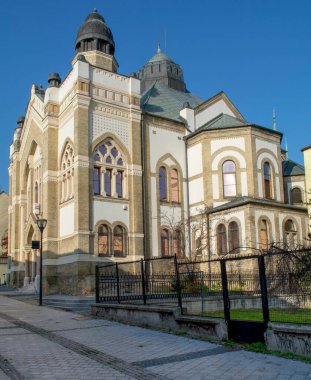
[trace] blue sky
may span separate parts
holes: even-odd
[[[116,47],[116,57],[120,65],[119,72],[125,74],[138,70],[156,52],[156,44],[159,39],[163,50],[183,67],[185,79],[189,90],[206,100],[223,89],[247,120],[268,127],[272,127],[272,109],[276,108],[278,129],[287,137],[290,158],[302,163],[303,157],[300,148],[311,144],[310,120],[311,116],[311,44],[311,0],[153,0],[13,0],[7,1],[1,0],[0,5],[0,36],[1,50],[0,57],[1,91],[0,111],[1,117],[0,158],[0,185],[3,190],[8,190],[9,148],[18,116],[25,113],[32,83],[39,83],[46,87],[48,74],[53,71],[59,72],[63,79],[71,68],[70,62],[74,56],[74,42],[78,28],[95,6],[113,31]]]

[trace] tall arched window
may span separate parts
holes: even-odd
[[[160,200],[167,200],[167,173],[166,168],[162,166],[159,170],[159,184]]]
[[[226,228],[224,224],[219,224],[217,228],[217,249],[218,255],[223,255],[227,253],[227,241]]]
[[[259,230],[260,236],[260,248],[263,250],[267,250],[269,245],[268,230],[268,228],[267,221],[263,219],[263,220],[260,221],[260,232]]]
[[[269,163],[265,161],[264,166],[264,190],[265,198],[271,199],[273,197],[272,190],[272,183],[271,168]]]
[[[239,235],[239,228],[237,222],[233,221],[229,223],[228,233],[229,237],[229,251],[235,251],[232,253],[237,253],[239,246],[240,248]]]
[[[289,249],[294,249],[295,246],[297,241],[297,231],[295,225],[293,221],[289,219],[289,220],[286,221],[285,225],[285,229],[284,233],[285,241]]]
[[[110,232],[109,227],[105,224],[103,224],[99,226],[98,233],[98,255],[101,256],[109,256],[110,254]]]
[[[100,195],[108,197],[123,198],[125,197],[125,167],[124,158],[120,150],[112,139],[108,138],[97,146],[93,154],[94,167],[93,172],[93,193],[96,195]]]
[[[178,172],[176,169],[172,169],[171,172],[171,201],[174,202],[179,202],[179,177]]]
[[[161,234],[161,253],[162,257],[168,256],[170,255],[169,242],[169,231],[166,229],[162,229]]]
[[[230,160],[224,162],[222,167],[223,179],[223,189],[224,197],[228,197],[235,196],[237,195],[236,182],[236,167],[234,162]]]
[[[67,144],[64,151],[61,162],[61,181],[62,179],[61,188],[61,201],[65,201],[72,198],[73,196],[74,191],[73,187],[74,177],[74,167],[73,169],[74,161],[74,152],[73,148],[70,143],[67,143]]]
[[[182,234],[180,230],[175,230],[173,236],[173,255],[177,255],[175,256],[180,257],[182,256]]]
[[[300,188],[296,187],[291,190],[291,204],[302,204],[303,202],[302,196],[302,192]]]
[[[124,245],[124,228],[121,226],[119,225],[115,227],[113,231],[113,246],[114,256],[117,257],[121,257],[125,256]]]

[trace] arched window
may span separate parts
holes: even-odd
[[[178,203],[179,201],[179,179],[178,172],[176,169],[172,169],[171,172],[171,201],[174,202]]]
[[[119,225],[115,227],[113,233],[113,246],[114,256],[117,257],[121,257],[125,256],[124,247],[124,228],[121,226]]]
[[[167,173],[166,168],[162,166],[159,170],[159,186],[160,196],[160,200],[167,200]]]
[[[202,243],[201,230],[197,229],[194,233],[194,241],[195,255],[201,256],[202,254]]]
[[[223,255],[227,253],[227,241],[226,228],[224,224],[219,224],[217,228],[217,249],[218,255]]]
[[[303,201],[302,196],[302,192],[300,188],[299,188],[296,187],[291,190],[291,204],[302,204]]]
[[[98,255],[101,256],[109,256],[110,254],[110,234],[109,227],[105,224],[103,224],[99,226],[98,233]]]
[[[94,167],[93,172],[93,193],[96,195],[100,195],[110,197],[125,198],[125,167],[124,158],[120,150],[112,139],[108,138],[98,145],[94,151],[93,156]]]
[[[271,199],[273,197],[272,192],[272,184],[271,169],[270,164],[267,162],[265,162],[264,165],[264,190],[265,198]]]
[[[295,225],[293,221],[289,219],[289,220],[286,221],[285,225],[285,229],[284,233],[285,241],[289,249],[294,249],[295,245],[297,241],[297,231]]]
[[[263,219],[263,220],[260,221],[260,229],[259,234],[260,232],[260,248],[263,250],[267,250],[269,245],[268,230],[267,221]]]
[[[173,235],[173,255],[177,255],[175,256],[180,257],[182,256],[182,234],[180,230],[176,230]]]
[[[228,197],[235,196],[237,195],[236,182],[236,167],[234,162],[230,160],[224,162],[222,167],[223,179],[223,189],[224,197]]]
[[[67,143],[67,144],[64,151],[61,162],[61,201],[65,201],[72,198],[74,193],[73,182],[74,184],[74,167],[73,169],[74,161],[74,152],[73,148],[70,143]]]
[[[237,253],[240,246],[239,237],[239,228],[237,222],[233,221],[229,223],[228,233],[229,237],[229,251],[235,251],[232,253]]]
[[[169,242],[169,231],[166,229],[162,229],[161,234],[161,253],[162,257],[168,256],[170,255]]]

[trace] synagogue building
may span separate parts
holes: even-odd
[[[95,264],[114,261],[118,262],[173,255],[179,258],[206,259],[228,254],[244,255],[259,250],[267,250],[271,244],[281,242],[291,246],[305,243],[308,236],[308,216],[306,207],[304,168],[287,157],[287,153],[281,148],[282,132],[247,121],[223,91],[206,100],[190,92],[190,84],[185,81],[182,67],[158,48],[154,56],[137,72],[127,76],[118,72],[113,34],[103,17],[94,9],[78,30],[71,70],[63,80],[57,73],[49,74],[47,88],[33,84],[25,115],[19,118],[10,151],[10,168],[8,253],[11,258],[10,283],[20,287],[37,284],[39,276],[39,251],[32,249],[32,240],[39,240],[40,233],[36,223],[37,218],[48,219],[43,235],[43,284],[45,293],[87,294],[93,290]]]

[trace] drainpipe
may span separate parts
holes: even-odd
[[[206,216],[207,234],[207,240],[208,258],[208,274],[209,288],[211,288],[211,261],[210,263],[211,258],[210,241],[210,210],[207,210],[206,212]]]
[[[141,117],[141,146],[142,168],[142,189],[143,207],[143,211],[142,215],[143,219],[143,239],[144,259],[148,258],[147,255],[147,242],[146,238],[147,228],[147,201],[146,197],[147,193],[147,186],[145,170],[146,168],[146,152],[145,145],[146,143],[145,138],[146,140],[144,125],[144,115],[142,112]]]
[[[187,193],[187,212],[188,216],[187,220],[188,230],[189,251],[189,255],[191,256],[192,248],[191,234],[190,223],[190,209],[189,190],[189,186],[188,167],[188,158],[187,145],[187,141],[186,137],[184,137],[185,145],[185,152],[186,170],[186,175]]]

